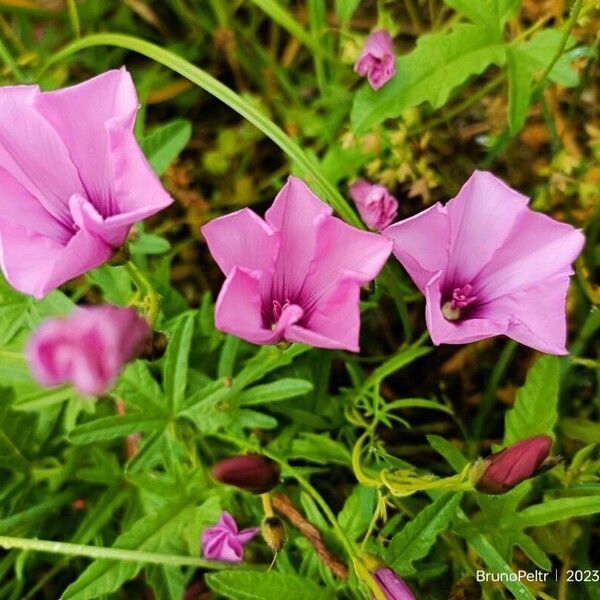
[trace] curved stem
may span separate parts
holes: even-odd
[[[149,326],[153,328],[157,318],[160,305],[160,297],[149,280],[144,274],[132,261],[129,261],[124,265],[139,291],[145,294],[144,297],[146,304],[146,316]]]

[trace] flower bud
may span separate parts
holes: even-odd
[[[371,184],[364,180],[359,179],[350,186],[350,194],[357,207],[360,215],[363,221],[370,229],[379,231],[385,228],[396,218],[398,207],[398,201],[389,192],[384,186]]]
[[[417,600],[407,585],[394,571],[387,567],[381,567],[373,573],[374,579],[384,594],[387,600]],[[374,594],[371,598],[375,598]]]
[[[476,469],[476,474],[474,478],[474,486],[478,491],[488,494],[496,495],[508,492],[521,482],[538,474],[544,469],[544,464],[548,457],[552,444],[552,438],[544,435],[529,437],[485,458]]]
[[[255,494],[261,494],[270,491],[279,481],[280,470],[278,464],[263,456],[258,454],[237,455],[220,461],[213,467],[212,474],[217,481],[240,488]]]
[[[282,549],[286,538],[284,526],[280,518],[276,516],[272,516],[264,519],[261,528],[261,533],[264,540],[271,550],[276,553]]]

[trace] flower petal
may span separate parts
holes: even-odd
[[[205,238],[212,256],[227,277],[235,266],[253,270],[267,271],[274,269],[279,243],[279,235],[250,209],[245,208],[235,212],[213,220],[201,227],[201,231]]]
[[[261,280],[266,277],[262,272],[245,269],[236,266],[230,272],[218,296],[215,309],[215,324],[217,329],[242,338],[256,344],[269,344],[276,343],[282,339],[281,332],[265,328],[263,324],[261,295],[260,290]]]
[[[315,253],[318,224],[325,218],[331,215],[332,210],[315,195],[302,180],[291,175],[264,216],[269,226],[280,232],[280,243],[273,283],[273,298],[294,303],[301,290]]]
[[[514,225],[527,210],[528,198],[512,189],[499,179],[487,172],[475,171],[461,189],[457,196],[446,204],[446,209],[450,222],[450,256],[443,286],[446,290],[472,283],[476,276],[489,264],[493,265],[492,260],[511,234]],[[474,287],[479,294],[479,289]]]
[[[241,531],[236,536],[240,543],[244,544],[252,539],[259,533],[260,529],[255,527],[256,528],[248,528]]]
[[[439,203],[414,216],[388,227],[381,234],[393,241],[393,254],[406,270],[419,289],[424,293],[429,282],[435,274],[445,269],[447,265],[450,240],[450,224],[445,208]]]

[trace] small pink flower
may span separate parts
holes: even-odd
[[[146,321],[133,308],[122,308],[106,305],[80,308],[68,317],[50,319],[42,323],[32,335],[27,346],[27,357],[30,368],[35,378],[41,385],[52,386],[70,382],[80,393],[97,396],[107,392],[115,381],[123,365],[137,356],[150,334],[150,330]]]
[[[381,185],[371,184],[364,180],[359,179],[350,186],[350,194],[356,205],[363,222],[371,229],[376,230],[381,230],[388,226],[396,217],[398,208],[398,202],[395,197],[390,194],[386,187]]]
[[[201,541],[202,555],[209,560],[216,560],[232,562],[241,562],[243,558],[244,545],[258,534],[260,528],[251,528],[240,531],[233,517],[227,512],[222,512],[220,517],[216,525],[206,529],[202,532]]]
[[[490,173],[475,171],[456,197],[443,206],[439,203],[412,217],[388,227],[382,233],[394,242],[394,254],[426,297],[426,321],[433,343],[464,344],[501,334],[540,351],[553,354],[565,354],[566,332],[565,303],[572,263],[581,251],[585,240],[581,232],[570,225],[558,222],[527,207],[528,198],[513,190]]]
[[[146,160],[134,137],[133,128],[139,103],[131,77],[125,69],[109,71],[78,85],[50,92],[41,92],[37,86],[0,87],[0,120],[2,127],[0,138],[0,265],[10,285],[39,299],[66,281],[100,265],[110,257],[115,249],[123,244],[132,224],[157,212],[172,202]]]
[[[264,221],[247,208],[212,221],[202,227],[210,252],[227,278],[216,302],[215,319],[217,328],[257,344],[273,344],[285,340],[326,348],[340,348],[357,352],[360,322],[359,305],[360,286],[375,278],[391,252],[391,242],[379,235],[359,230],[332,216],[332,209],[318,199],[300,179],[291,176],[266,214]]]
[[[480,466],[483,470],[475,485],[476,489],[481,492],[494,495],[506,493],[523,481],[536,475],[549,455],[553,442],[551,436],[541,435],[524,439],[486,458]]]
[[[378,90],[392,78],[395,74],[395,57],[393,51],[393,42],[391,37],[387,31],[383,30],[379,30],[370,34],[366,41],[362,52],[354,67],[355,72],[368,78],[369,83],[374,90]]]
[[[381,567],[373,573],[373,576],[385,596],[386,600],[417,600],[407,585],[394,571],[387,567]],[[373,600],[376,595],[372,595]]]

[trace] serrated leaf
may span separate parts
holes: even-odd
[[[508,19],[516,13],[520,5],[520,0],[444,0],[445,3],[470,20],[474,23],[487,28],[498,35],[501,35],[504,25]]]
[[[312,391],[313,385],[308,381],[300,379],[284,378],[274,382],[255,386],[242,392],[236,402],[240,405],[247,406],[251,405],[282,401],[288,399],[304,395]]]
[[[553,522],[571,518],[595,514],[600,512],[600,495],[595,496],[590,496],[567,498],[561,498],[547,501],[540,504],[527,507],[514,515],[511,525],[518,527],[542,526]]]
[[[155,173],[159,176],[163,175],[170,164],[180,153],[186,146],[191,138],[192,130],[191,123],[183,119],[177,119],[158,127],[148,135],[141,140],[140,145]]]
[[[147,364],[141,360],[136,360],[126,366],[119,378],[116,386],[114,392],[117,396],[124,398],[127,407],[135,407],[145,414],[152,412],[157,412],[160,414],[166,414],[166,402],[162,391],[159,385],[150,372]]]
[[[120,535],[114,543],[113,548],[150,551],[157,552],[169,546],[172,540],[178,537],[190,518],[190,510],[192,502],[189,497],[183,496],[166,504],[160,512],[144,517],[136,522],[125,532]],[[61,600],[92,600],[104,594],[108,594],[120,590],[123,583],[136,576],[143,566],[141,563],[102,559],[98,559],[86,568],[76,581],[69,585],[61,597]]]
[[[206,575],[206,581],[211,589],[227,598],[238,600],[273,600],[273,598],[285,598],[285,600],[332,600],[335,596],[333,592],[319,586],[312,581],[292,574],[288,574],[272,571],[267,572],[247,571],[240,570],[238,571],[224,571]]]
[[[559,359],[555,356],[543,356],[529,371],[524,386],[518,390],[513,408],[508,411],[505,418],[505,426],[504,445],[506,446],[531,436],[543,434],[553,436],[553,430],[557,420],[557,407],[559,392]]]
[[[144,433],[166,427],[167,421],[163,418],[146,418],[142,415],[138,414],[127,414],[125,415],[116,415],[93,420],[93,421],[77,426],[69,432],[68,437],[69,441],[76,445],[100,442],[111,440],[118,438],[122,438],[135,433]]]
[[[389,118],[399,116],[406,110],[423,102],[428,102],[435,110],[444,105],[455,88],[462,84],[471,76],[481,73],[492,64],[502,66],[506,60],[505,43],[493,38],[487,28],[467,23],[458,23],[450,33],[433,33],[420,36],[413,51],[397,58],[396,76],[376,92],[365,84],[355,96],[351,116],[352,126],[356,133],[361,133]]]
[[[389,566],[401,575],[406,575],[414,573],[415,569],[411,563],[425,557],[434,545],[438,535],[447,528],[450,522],[456,514],[460,499],[462,494],[444,494],[431,504],[420,511],[415,518],[411,521],[397,534],[393,537],[387,552]]]
[[[169,340],[166,353],[164,367],[164,384],[167,401],[172,411],[177,413],[183,401],[187,384],[188,364],[194,327],[194,318],[190,315],[186,315],[178,320],[175,330],[172,336]]]

